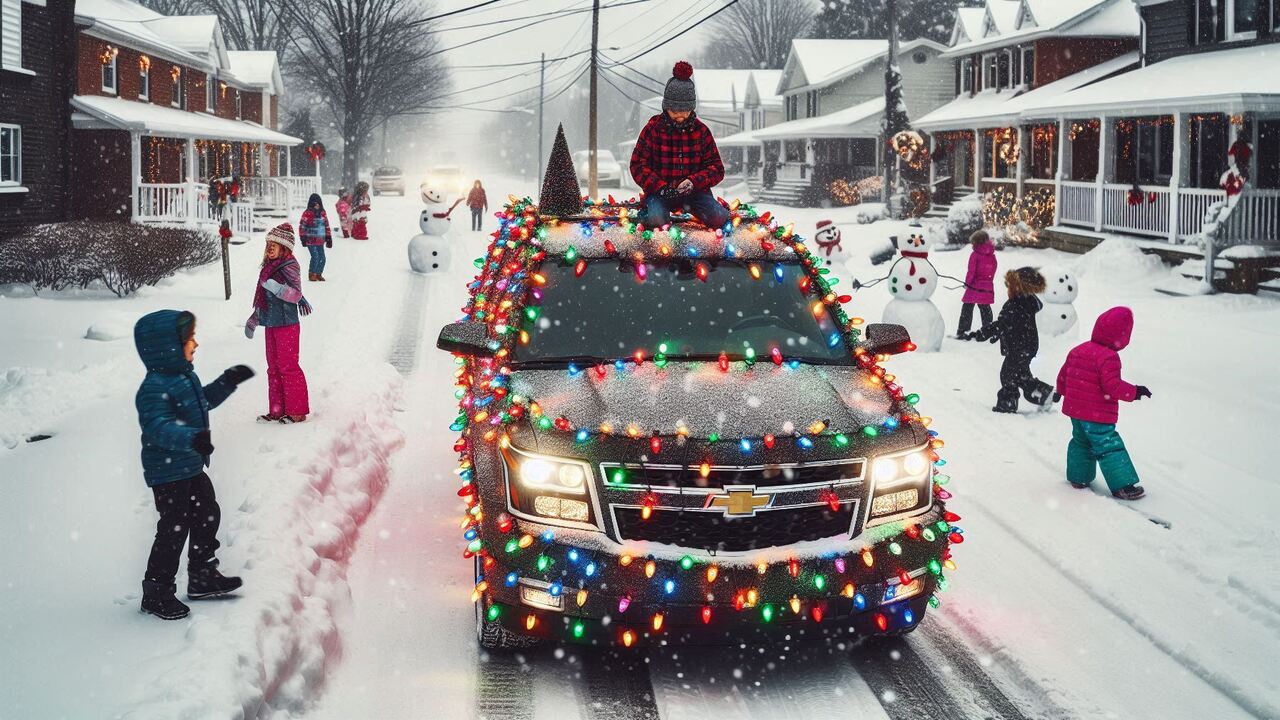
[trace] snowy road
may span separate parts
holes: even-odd
[[[403,244],[416,230],[416,198],[376,200],[373,242],[357,247],[341,244],[304,335],[304,364],[323,412],[289,435],[243,422],[258,409],[262,388],[254,387],[214,414],[228,566],[245,568],[246,592],[233,602],[198,605],[192,620],[166,627],[135,615],[136,581],[152,516],[137,470],[131,397],[139,376],[129,340],[97,344],[79,339],[91,321],[127,325],[146,309],[182,303],[202,317],[201,373],[210,375],[246,354],[237,326],[243,307],[221,303],[214,282],[191,294],[199,273],[130,301],[0,299],[0,331],[17,340],[0,359],[8,385],[0,384],[0,435],[50,431],[56,439],[0,452],[0,573],[7,579],[0,598],[0,717],[227,717],[232,706],[252,718],[612,718],[1137,718],[1280,717],[1280,693],[1272,675],[1280,633],[1280,575],[1271,552],[1279,539],[1269,516],[1280,495],[1269,469],[1269,411],[1280,403],[1273,367],[1280,303],[1262,298],[1169,298],[1151,290],[1168,273],[1134,253],[1109,248],[1082,258],[1041,251],[1001,251],[1001,269],[1052,262],[1072,266],[1083,285],[1078,310],[1085,325],[1110,304],[1128,303],[1138,316],[1134,344],[1124,355],[1127,376],[1152,387],[1155,399],[1124,408],[1120,425],[1151,496],[1132,509],[1096,492],[1071,490],[1062,479],[1067,423],[1058,413],[991,416],[999,357],[993,346],[947,342],[942,355],[906,355],[891,364],[946,439],[954,502],[968,532],[943,603],[913,635],[852,647],[834,641],[724,648],[661,647],[638,653],[564,646],[509,657],[482,653],[474,643],[470,565],[462,558],[454,475],[452,358],[434,349],[435,332],[456,316],[485,236],[456,230],[458,253],[447,276],[408,274]],[[853,226],[849,211],[779,210],[802,231],[828,215],[842,224],[851,261],[835,265],[839,276],[877,277],[858,251],[892,230],[892,225]],[[1050,381],[1071,342],[1047,342],[1035,370]],[[887,299],[874,289],[857,294],[853,311],[875,321]],[[967,252],[934,253],[940,271],[962,275]],[[958,292],[936,297],[949,326],[958,312]],[[523,188],[517,183],[489,182],[492,200]],[[236,273],[251,273],[254,257],[242,253]],[[1169,520],[1171,530],[1149,522],[1143,512]]]

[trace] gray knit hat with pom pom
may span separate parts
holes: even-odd
[[[693,111],[696,107],[696,92],[695,85],[691,78],[693,73],[692,65],[685,61],[678,61],[673,68],[673,76],[666,84],[663,97],[662,110]]]

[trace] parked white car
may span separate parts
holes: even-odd
[[[598,183],[602,187],[622,188],[624,170],[610,150],[597,150],[597,161]],[[573,153],[573,159],[579,179],[585,184],[589,177],[589,170],[590,152],[585,150]]]

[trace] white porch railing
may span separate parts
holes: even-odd
[[[270,177],[247,177],[241,179],[243,194],[254,201],[257,206],[278,213],[287,213],[292,208],[289,186],[282,181],[286,178]]]
[[[189,222],[217,226],[224,218],[230,220],[233,233],[247,235],[253,232],[253,202],[230,202],[220,212],[211,207],[208,201],[208,186],[202,183],[177,183],[155,184],[139,183],[133,219],[138,222]]]
[[[1091,228],[1095,225],[1096,192],[1097,188],[1096,183],[1075,181],[1062,181],[1061,186],[1060,200],[1061,210],[1061,223],[1080,226]]]
[[[305,208],[310,195],[320,193],[320,176],[286,176],[274,178],[284,183],[288,189],[289,197],[290,208]]]
[[[1225,199],[1225,191],[1217,189],[1187,188],[1180,188],[1179,193],[1178,222],[1177,237],[1179,242],[1184,242],[1199,234],[1202,230],[1205,222],[1206,213],[1213,204]]]
[[[1280,243],[1280,190],[1270,190],[1247,188],[1232,211],[1221,237],[1222,245],[1256,244],[1273,245]]]
[[[801,180],[808,179],[810,173],[808,164],[801,162],[785,162],[779,164],[777,170],[777,179],[784,180]]]
[[[1170,220],[1170,190],[1169,186],[1138,186],[1141,193],[1140,203],[1130,204],[1129,199],[1132,186],[1117,184],[1105,184],[1103,188],[1103,214],[1102,229],[1163,237],[1168,237]]]

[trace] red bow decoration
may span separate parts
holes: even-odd
[[[324,159],[326,151],[324,144],[317,141],[307,145],[304,149],[313,162],[318,162]]]

